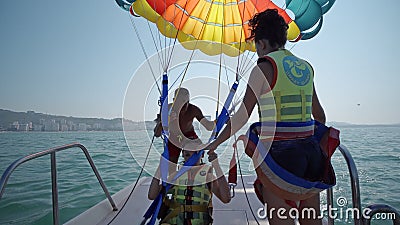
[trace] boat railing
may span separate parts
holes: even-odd
[[[110,203],[114,211],[118,210],[113,200],[102,179],[87,149],[81,144],[77,143],[69,144],[53,148],[25,156],[15,161],[6,169],[1,178],[0,183],[0,201],[1,199],[6,185],[9,178],[15,169],[22,164],[26,162],[46,155],[50,155],[51,165],[52,196],[53,220],[53,225],[59,225],[59,215],[58,196],[56,160],[56,152],[57,152],[73,148],[80,148],[83,152],[93,171],[106,196]]]
[[[358,172],[355,163],[348,149],[344,145],[339,145],[338,149],[341,153],[345,159],[349,172],[351,185],[352,197],[352,206],[355,211],[358,212],[358,215],[354,216],[354,225],[369,225],[371,220],[375,214],[380,213],[387,213],[392,216],[387,219],[392,219],[395,225],[400,225],[400,215],[396,209],[388,205],[380,204],[376,204],[368,206],[368,210],[363,211],[361,207],[361,203]],[[327,190],[327,205],[328,209],[333,209],[333,192],[332,188]],[[334,225],[334,218],[328,215],[328,225]],[[366,213],[365,218],[363,212],[367,212]]]

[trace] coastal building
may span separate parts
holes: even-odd
[[[19,122],[18,121],[14,121],[13,123],[9,125],[9,129],[7,130],[14,131],[18,131],[19,129]]]
[[[87,131],[88,127],[86,123],[78,123],[78,125],[77,130],[80,131]]]
[[[29,131],[29,124],[19,124],[19,126],[17,130],[17,131],[21,131],[25,132]]]
[[[40,124],[33,124],[33,131],[44,131],[44,125]]]
[[[94,123],[92,127],[93,130],[101,130],[103,128],[102,124],[98,123]]]
[[[53,119],[51,120],[45,120],[44,123],[44,131],[48,131],[52,132],[61,130],[59,128],[59,123],[55,123],[57,122]]]
[[[69,126],[66,124],[60,124],[60,131],[69,131]]]
[[[32,122],[31,122],[24,124],[23,124],[18,121],[15,121],[11,124],[10,125],[8,129],[10,131],[21,131],[25,132],[27,131],[31,131],[33,128]]]

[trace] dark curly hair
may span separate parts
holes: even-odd
[[[282,46],[286,43],[287,39],[287,32],[288,26],[283,17],[279,15],[277,9],[268,9],[265,11],[257,14],[249,21],[249,25],[251,28],[251,36],[246,40],[255,40],[256,42],[262,39],[267,39],[271,46],[277,45],[278,46]]]

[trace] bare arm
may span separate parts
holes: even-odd
[[[318,97],[316,93],[315,86],[314,87],[312,101],[312,113],[314,120],[315,120],[323,124],[327,123],[326,122],[326,118],[323,107],[321,105],[319,101]]]
[[[160,183],[160,180],[156,177],[160,177],[160,168],[158,167],[155,175],[152,180],[151,184],[148,191],[148,198],[149,200],[153,200],[157,197],[161,190],[162,186]]]
[[[156,137],[160,137],[162,132],[162,128],[161,121],[157,122],[157,123],[154,129],[154,136]]]
[[[212,192],[224,203],[229,203],[231,199],[229,187],[228,183],[224,174],[219,164],[216,153],[211,153],[213,154],[209,154],[209,160],[212,164],[212,169],[213,167],[216,173],[216,178],[211,172],[211,176],[210,176],[212,180],[211,187]]]
[[[211,121],[205,118],[201,110],[196,106],[194,106],[194,109],[195,117],[200,123],[203,126],[209,131],[211,131],[213,130],[215,125],[214,121]]]

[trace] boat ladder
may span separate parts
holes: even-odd
[[[51,163],[51,170],[52,192],[52,197],[53,219],[53,225],[60,225],[59,218],[58,193],[57,180],[57,175],[56,152],[74,148],[78,148],[82,150],[94,173],[112,207],[114,211],[118,210],[113,200],[102,179],[87,149],[81,144],[77,143],[69,144],[53,148],[25,156],[15,161],[6,169],[1,178],[0,183],[0,201],[4,191],[5,187],[10,176],[15,169],[22,164],[26,162],[46,155],[50,155]]]

